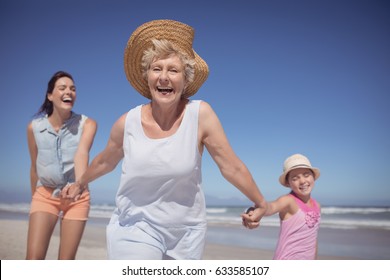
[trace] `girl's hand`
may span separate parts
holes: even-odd
[[[258,208],[253,207],[251,207],[247,209],[244,214],[241,215],[242,219],[242,222],[243,226],[249,229],[253,229],[258,227],[260,224],[260,220],[264,215],[266,211],[266,209],[262,207],[256,207]]]

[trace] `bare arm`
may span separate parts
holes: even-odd
[[[37,173],[36,166],[37,155],[38,151],[34,136],[32,127],[32,123],[31,122],[28,126],[27,131],[27,135],[28,145],[30,156],[31,161],[30,170],[30,179],[31,191],[32,195],[35,193],[37,181],[38,181],[38,177]]]
[[[88,118],[85,122],[82,135],[74,158],[75,172],[75,178],[77,182],[86,170],[88,166],[89,160],[89,153],[93,143],[97,128],[96,122],[92,119]]]
[[[290,211],[289,211],[291,207],[291,198],[290,198],[287,196],[282,196],[277,199],[277,200],[270,202],[267,203],[267,210],[265,214],[265,216],[269,216],[273,215],[277,213],[292,212]]]
[[[205,145],[211,156],[219,168],[224,178],[236,187],[255,204],[256,208],[255,212],[252,216],[247,215],[243,218],[252,224],[248,227],[257,227],[259,221],[266,211],[266,203],[251,174],[245,164],[237,157],[228,141],[221,124],[217,116],[210,106],[206,103],[202,101],[200,109],[200,141]]]
[[[72,186],[64,188],[63,193],[64,197],[77,200],[77,196],[86,188],[87,184],[100,177],[112,171],[123,157],[124,156],[123,149],[123,141],[124,129],[125,121],[127,114],[124,114],[116,121],[111,130],[110,136],[107,144],[104,150],[95,157],[89,166],[79,180],[75,182]]]

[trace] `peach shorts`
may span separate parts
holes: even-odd
[[[74,202],[70,202],[69,200],[56,197],[52,197],[53,190],[55,189],[43,186],[37,187],[32,199],[30,213],[30,215],[36,212],[43,212],[50,213],[63,218],[63,219],[74,220],[87,221],[90,208],[90,195],[88,191],[86,191],[81,195],[80,199]]]

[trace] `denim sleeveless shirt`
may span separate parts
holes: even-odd
[[[66,121],[58,132],[55,131],[48,120],[47,115],[33,120],[32,125],[34,136],[38,150],[36,164],[38,179],[37,186],[42,186],[54,188],[62,188],[69,182],[75,182],[74,161],[74,157],[77,150],[85,121],[87,118],[86,116],[77,114],[73,112],[72,113],[71,117]]]

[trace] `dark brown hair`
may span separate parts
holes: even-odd
[[[47,96],[53,92],[55,85],[56,81],[60,79],[60,78],[67,77],[73,81],[74,81],[72,76],[68,73],[64,71],[57,71],[51,78],[48,83],[47,90],[45,95],[45,99],[39,110],[36,114],[37,116],[40,115],[47,114],[49,117],[53,112],[53,103],[49,100]]]

